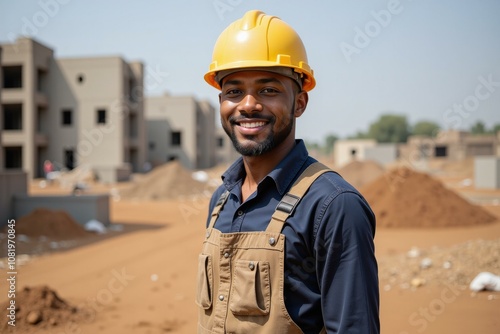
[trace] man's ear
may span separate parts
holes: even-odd
[[[308,102],[308,93],[305,91],[300,91],[295,97],[295,106],[294,115],[295,117],[299,117],[305,112]]]

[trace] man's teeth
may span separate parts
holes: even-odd
[[[266,125],[265,124],[265,122],[252,122],[250,123],[240,123],[240,126],[247,128],[254,128],[262,126]]]

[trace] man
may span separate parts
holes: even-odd
[[[221,124],[241,156],[222,176],[223,183],[211,198],[206,237],[199,258],[198,290],[196,302],[199,307],[198,333],[379,333],[378,309],[379,305],[377,266],[374,253],[375,218],[368,204],[358,192],[338,175],[309,157],[303,141],[295,139],[296,118],[304,114],[308,101],[308,91],[314,88],[315,82],[301,39],[293,29],[277,17],[266,15],[259,11],[250,11],[229,26],[220,36],[215,45],[212,64],[204,79],[219,91]]]

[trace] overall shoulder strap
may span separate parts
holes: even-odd
[[[208,229],[212,229],[213,228],[221,210],[229,196],[229,192],[227,189],[226,191],[222,193],[217,202],[213,210],[212,209],[211,219],[209,224]]]
[[[267,228],[266,231],[280,233],[287,218],[291,215],[303,196],[304,196],[314,181],[321,175],[326,172],[331,171],[331,169],[319,162],[316,162],[307,167],[292,186],[289,192],[285,194],[277,206],[275,211]]]

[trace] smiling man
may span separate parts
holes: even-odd
[[[368,204],[360,194],[337,174],[309,156],[303,141],[295,138],[296,120],[305,112],[308,102],[308,92],[316,85],[301,38],[291,27],[278,18],[259,11],[251,11],[225,29],[216,43],[210,68],[204,79],[219,91],[220,111],[222,126],[241,156],[222,176],[223,183],[211,198],[205,241],[199,258],[196,303],[199,308],[198,333],[379,333],[379,300],[377,268],[374,252],[375,217]]]

